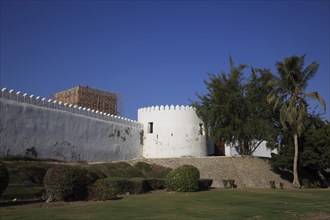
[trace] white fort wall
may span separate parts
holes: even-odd
[[[194,108],[189,106],[175,106],[157,106],[138,109],[138,122],[142,123],[144,127],[144,138],[143,157],[148,158],[160,158],[183,157],[188,157],[207,156],[207,150],[206,139],[203,121],[198,117]]]
[[[30,156],[40,158],[51,158],[69,161],[86,161],[88,162],[125,160],[142,157],[142,125],[134,121],[118,117],[107,115],[103,113],[80,107],[68,105],[64,103],[58,103],[53,100],[46,100],[42,98],[2,89],[0,99],[0,156],[8,156],[13,155]]]

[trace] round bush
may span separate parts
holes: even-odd
[[[59,201],[63,201],[82,200],[86,199],[88,194],[88,185],[90,184],[90,180],[86,176],[86,172],[80,169],[72,167],[66,166],[57,166],[55,165],[48,170],[45,175],[44,180],[44,185],[47,192],[48,196],[50,196],[51,200]]]
[[[182,192],[193,192],[198,190],[199,186],[199,181],[200,175],[199,171],[196,167],[189,165],[184,165],[182,166],[177,168],[169,172],[165,179],[165,186],[168,190]]]
[[[99,179],[90,187],[89,192],[89,199],[94,200],[104,200],[102,201],[114,199],[116,198],[116,192],[114,188],[106,181],[103,179]]]
[[[6,189],[8,185],[9,181],[9,174],[7,169],[4,164],[0,162],[0,197],[2,194]]]

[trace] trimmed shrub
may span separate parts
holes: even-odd
[[[148,189],[147,187],[148,192],[149,190],[153,190],[164,189],[165,187],[165,181],[164,179],[156,178],[151,178],[143,180],[146,182]]]
[[[168,173],[173,169],[165,167],[155,164],[149,164],[145,162],[139,162],[135,164],[135,167],[139,169],[144,177],[149,178],[165,178]]]
[[[44,185],[48,195],[51,197],[51,200],[62,201],[83,200],[87,198],[88,192],[87,188],[91,181],[86,177],[86,171],[76,168],[68,166],[61,166],[53,165],[46,173],[44,179]]]
[[[223,182],[224,188],[227,188],[228,182],[228,180],[222,180]]]
[[[139,162],[134,165],[134,166],[139,169],[141,170],[143,175],[148,175],[152,170],[152,165],[145,162]]]
[[[28,178],[32,185],[42,185],[43,183],[43,179],[45,174],[47,170],[43,168],[37,167],[29,167],[22,170],[22,172],[24,172]]]
[[[101,175],[108,177],[119,177],[126,178],[141,177],[143,176],[141,172],[138,168],[134,167],[129,164],[125,162],[114,162],[114,163],[94,164],[89,166],[88,169],[90,172],[94,172],[101,178],[105,178]]]
[[[9,185],[12,186],[43,186],[43,179],[46,172],[52,165],[51,164],[39,161],[13,161],[15,162],[5,163],[10,176]]]
[[[89,193],[89,199],[94,200],[104,200],[102,201],[116,199],[116,193],[115,191],[108,182],[103,179],[98,179],[89,189],[88,195]]]
[[[15,199],[20,200],[37,199],[41,199],[45,192],[44,188],[40,186],[27,187],[25,186],[9,186],[3,194],[2,197],[3,200],[10,200]]]
[[[90,183],[91,184],[95,183],[97,180],[101,179],[103,179],[99,177],[96,173],[92,172],[88,172],[87,171],[86,176],[88,179]]]
[[[212,183],[213,183],[213,179],[200,179],[199,182],[199,190],[201,191],[205,191],[210,190]]]
[[[111,178],[105,178],[104,180],[116,194],[124,194],[128,193],[133,194],[140,194],[145,192],[149,190],[148,189],[147,182],[142,178],[131,178],[127,179],[121,178],[113,178],[109,177]]]
[[[45,174],[48,168],[44,168],[35,166],[27,166],[25,167],[20,167],[17,169],[11,170],[10,172],[12,179],[11,177],[10,183],[11,185],[24,186],[42,186],[43,184],[43,179]]]
[[[165,179],[165,186],[168,190],[182,192],[193,192],[198,190],[199,185],[199,181],[200,175],[199,171],[196,167],[189,165],[183,165],[169,172]]]
[[[126,180],[122,178],[117,178],[107,177],[109,178],[105,178],[104,181],[107,182],[107,183],[116,194],[122,194],[126,193],[127,185],[128,184]]]
[[[320,181],[313,181],[315,182],[311,182],[311,188],[320,188],[321,186],[321,185]]]
[[[235,180],[231,179],[228,179],[229,187],[231,188],[235,188]]]
[[[132,178],[128,179],[128,185],[127,192],[129,192],[131,194],[140,194],[144,193],[148,191],[148,186],[146,180],[142,178]]]
[[[320,182],[318,181],[312,181],[308,179],[304,179],[303,178],[302,183],[305,188],[320,188],[321,186]]]
[[[4,164],[0,162],[0,197],[6,189],[8,185],[9,181],[9,174],[7,169]]]
[[[310,181],[307,179],[303,179],[302,181],[302,185],[306,188],[311,188],[310,185]]]

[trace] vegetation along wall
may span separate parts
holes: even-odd
[[[0,98],[0,156],[20,155],[41,158],[51,158],[68,161],[85,161],[89,162],[98,161],[108,161],[124,160],[142,157],[142,143],[141,136],[143,136],[142,125],[130,120],[111,116],[101,113],[88,110],[75,106],[67,106],[61,103],[57,103],[52,100],[41,99],[25,96],[24,99],[13,93],[15,97],[9,97],[2,90],[2,98]]]

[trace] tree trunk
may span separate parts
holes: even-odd
[[[320,179],[321,179],[321,183],[322,183],[321,187],[323,187],[327,188],[328,184],[327,185],[327,180],[326,179],[322,173],[321,170],[317,170],[317,173]]]
[[[298,166],[298,149],[299,151],[298,142],[298,136],[296,132],[294,135],[294,156],[293,173],[293,181],[292,186],[295,188],[299,188],[301,187],[299,182],[297,166]]]
[[[245,154],[244,151],[243,141],[239,141],[239,152],[240,150],[239,154],[241,155],[244,155]]]

